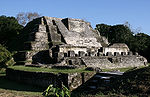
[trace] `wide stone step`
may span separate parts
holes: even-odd
[[[89,82],[97,83],[99,81],[97,80],[92,80]]]
[[[97,87],[95,86],[88,86],[88,88],[93,89],[97,89]]]
[[[97,78],[102,79],[109,79],[113,76],[107,76],[96,75],[93,77]]]
[[[43,50],[48,50],[49,49],[49,45],[48,44],[50,43],[46,42],[42,42],[33,41],[29,42],[25,42],[25,45],[24,50],[40,50],[38,51]]]

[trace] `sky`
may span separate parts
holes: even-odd
[[[90,22],[93,28],[95,28],[96,24],[100,24],[102,23],[110,25],[124,24],[125,22],[129,23],[132,30],[132,31],[145,33],[150,35],[150,0],[1,0],[0,5],[0,15],[13,16],[15,17],[18,13],[23,12],[36,12],[42,15],[43,16],[55,17],[62,18],[72,18],[83,19],[86,21]]]

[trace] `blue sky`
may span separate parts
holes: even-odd
[[[98,24],[103,23],[111,25],[122,24],[126,23],[124,22],[129,22],[130,25],[133,30],[138,29],[136,30],[141,30],[141,32],[145,33],[150,35],[150,0],[2,0],[0,4],[0,15],[12,16],[16,16],[17,13],[22,12],[37,12],[43,16],[46,16],[64,18],[68,17],[71,18],[78,18],[83,19],[87,21],[91,22],[93,28]]]

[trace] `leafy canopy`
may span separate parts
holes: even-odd
[[[4,45],[4,46],[8,47],[8,46],[11,42],[12,41],[16,39],[18,35],[21,31],[23,27],[23,26],[20,25],[17,20],[13,17],[0,16],[0,44]]]
[[[4,68],[7,67],[7,63],[12,59],[12,55],[6,48],[1,45],[0,46],[0,68]]]
[[[111,44],[116,43],[126,43],[130,49],[132,51],[137,52],[141,55],[142,55],[147,58],[150,63],[150,54],[149,56],[150,50],[150,36],[143,33],[138,33],[134,35],[135,34],[131,31],[130,26],[122,24],[118,25],[113,25],[113,26],[105,24],[97,24],[96,26],[96,30],[98,30],[102,36],[105,36]]]

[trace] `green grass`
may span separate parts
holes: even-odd
[[[125,72],[131,70],[132,70],[136,67],[129,67],[125,68],[121,68],[111,69],[102,69],[103,72],[116,71]],[[138,67],[138,69],[145,67],[146,66],[140,66],[142,67]]]
[[[6,74],[5,69],[0,69],[0,97],[13,97],[20,96],[35,97],[43,97],[42,94],[42,92],[46,89],[43,89],[39,87],[26,84],[19,83],[14,81],[11,81],[6,78]]]
[[[129,70],[133,68],[134,67],[130,67],[126,68],[122,68],[110,69],[102,69],[103,72],[116,71],[124,72]]]
[[[32,67],[18,66],[10,66],[12,67],[7,67],[15,70],[29,71],[32,72],[46,72],[59,73],[74,73],[79,72],[77,73],[86,72],[91,72],[93,71],[88,71],[83,68],[84,69],[58,69],[46,68],[42,67],[44,68],[40,67]]]

